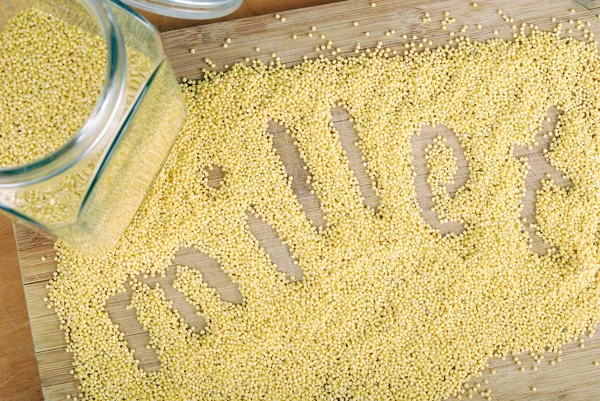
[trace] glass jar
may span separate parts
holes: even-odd
[[[68,244],[88,254],[103,252],[114,246],[132,219],[165,161],[183,123],[186,107],[177,82],[162,45],[161,39],[155,28],[136,12],[117,0],[0,0],[0,31],[13,16],[26,9],[34,7],[105,39],[107,54],[105,81],[93,109],[77,132],[62,147],[40,159],[27,164],[0,169],[0,208],[4,213],[35,230],[63,240]]]

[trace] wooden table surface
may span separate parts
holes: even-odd
[[[23,331],[29,331],[29,322],[26,307],[11,221],[0,214],[0,401],[35,401],[43,399],[31,336],[22,336]],[[278,12],[298,8],[335,2],[337,0],[245,0],[240,8],[233,13],[221,19],[201,21],[174,19],[147,13],[143,13],[159,30],[163,31],[227,20]]]

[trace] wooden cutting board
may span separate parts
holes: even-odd
[[[588,21],[592,24],[588,29],[600,37],[600,1],[538,0],[478,0],[478,8],[472,7],[472,0],[438,0],[434,1],[400,0],[378,0],[375,8],[366,0],[350,1],[282,13],[287,22],[282,22],[271,15],[220,23],[164,33],[164,42],[178,78],[198,78],[202,76],[202,68],[210,68],[204,60],[208,57],[219,71],[246,58],[271,61],[273,52],[284,62],[291,65],[302,61],[302,56],[319,57],[314,48],[329,40],[342,49],[340,56],[352,56],[356,41],[364,48],[373,47],[381,40],[385,46],[402,51],[413,35],[433,40],[435,46],[446,42],[450,31],[458,32],[463,25],[469,25],[466,35],[478,40],[494,37],[493,31],[498,29],[498,36],[509,40],[514,30],[497,13],[497,9],[514,18],[517,26],[523,22],[536,24],[543,29],[551,29],[550,17],[555,17],[567,27],[570,19]],[[73,356],[65,351],[65,340],[54,312],[45,306],[46,285],[56,269],[52,242],[20,225],[14,225],[20,264],[43,391],[46,400],[65,400],[67,394],[74,396],[79,393],[77,382],[70,373]],[[548,354],[535,373],[530,367],[537,364],[527,355],[520,357],[527,372],[521,373],[512,361],[490,360],[491,366],[498,370],[496,376],[486,372],[472,383],[489,380],[489,385],[482,385],[482,389],[493,388],[493,400],[600,400],[600,367],[594,367],[592,362],[600,359],[600,338],[586,339],[586,349],[579,349],[574,343],[565,346],[561,364],[549,366],[553,355]],[[136,319],[135,312],[125,310],[130,298],[128,293],[113,296],[107,307],[108,314],[121,327],[130,346],[134,348],[143,368],[153,371],[159,367],[155,352],[145,348],[148,336]],[[423,148],[438,133],[448,136],[450,144],[460,153],[459,145],[453,134],[441,127],[436,130],[430,129],[414,139],[416,179],[417,191],[426,221],[444,231],[453,231],[461,228],[451,224],[441,225],[432,209],[431,193],[425,180],[427,173],[423,157]],[[294,189],[310,217],[319,220],[318,201],[311,196],[308,188],[304,185],[302,162],[291,140],[278,125],[270,128],[276,149],[297,185]],[[235,301],[239,294],[215,262],[194,250],[185,249],[178,253],[174,264],[184,264],[201,269],[208,282],[216,286],[224,298]],[[357,149],[352,146],[356,136],[345,112],[334,109],[333,119],[368,203],[373,206],[377,203]],[[272,230],[257,218],[249,222],[253,232],[281,269],[298,276],[297,267],[291,263],[286,249],[277,238]],[[527,180],[528,193],[534,193],[543,174],[550,173],[565,186],[569,184],[547,165],[541,152],[547,143],[542,142],[534,150],[516,149],[515,156],[527,155],[532,168]],[[159,282],[188,322],[200,327],[203,323],[179,293],[170,286],[174,273],[170,268],[170,274]],[[439,28],[444,11],[450,11],[456,22],[445,32]],[[464,182],[467,174],[465,161],[459,157],[458,183]],[[525,216],[532,217],[533,198],[525,198]],[[545,244],[537,238],[534,242],[534,250],[543,251]],[[422,23],[424,12],[430,12],[432,23]],[[216,171],[211,177],[211,182],[218,185],[220,175]],[[312,38],[308,36],[312,26],[317,28]],[[232,39],[227,48],[222,47],[228,37]],[[539,388],[535,394],[530,390],[531,385]],[[330,50],[321,53],[333,58]],[[476,23],[484,26],[481,30],[475,28]],[[544,129],[552,129],[552,121]],[[386,36],[393,29],[395,34]]]

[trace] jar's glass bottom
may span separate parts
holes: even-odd
[[[144,199],[168,155],[186,115],[186,108],[170,64],[165,59],[151,77],[137,101],[133,106],[107,156],[95,175],[75,223],[56,230],[55,234],[69,244],[89,254],[100,252],[116,244]]]

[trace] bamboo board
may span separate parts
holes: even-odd
[[[288,19],[283,23],[270,15],[226,22],[164,33],[162,37],[178,78],[200,78],[208,57],[221,70],[247,57],[270,62],[274,52],[288,65],[302,62],[302,56],[317,57],[314,46],[322,44],[321,32],[342,49],[341,56],[352,56],[355,43],[360,42],[363,48],[375,46],[378,40],[398,51],[414,35],[431,39],[436,46],[449,40],[448,32],[441,31],[439,23],[444,11],[450,11],[457,21],[449,30],[457,31],[464,25],[469,25],[467,35],[474,39],[481,40],[493,37],[493,31],[498,29],[500,37],[509,39],[514,31],[496,13],[497,8],[514,17],[517,25],[523,22],[538,24],[543,30],[551,28],[551,16],[567,25],[570,19],[592,21],[590,30],[600,37],[600,22],[596,16],[600,11],[600,1],[540,0],[515,1],[501,0],[480,0],[478,8],[472,8],[470,0],[438,0],[431,2],[412,0],[380,0],[373,9],[367,0],[352,0],[345,2],[281,13]],[[65,350],[65,341],[56,316],[45,306],[46,285],[56,268],[52,243],[43,237],[19,225],[14,226],[23,281],[43,391],[46,401],[65,400],[67,394],[78,395],[77,382],[70,373],[72,358]],[[551,367],[548,362],[552,356],[548,354],[535,373],[529,368],[536,364],[527,354],[520,357],[527,372],[521,373],[512,361],[491,360],[490,364],[498,371],[493,377],[489,372],[471,382],[481,383],[488,378],[490,385],[482,385],[482,389],[493,388],[493,400],[600,400],[600,369],[593,366],[592,361],[600,359],[600,338],[587,339],[585,349],[580,349],[574,344],[565,345],[561,363]],[[458,224],[441,224],[432,210],[431,192],[426,181],[427,172],[422,151],[436,134],[448,135],[450,145],[458,151],[459,163],[456,187],[466,180],[466,165],[456,138],[443,127],[427,129],[413,140],[418,201],[424,210],[423,216],[428,223],[444,232],[460,231]],[[277,151],[284,162],[287,172],[294,177],[294,190],[310,218],[318,225],[322,224],[318,202],[305,184],[303,164],[292,141],[279,125],[269,127]],[[130,346],[134,348],[143,368],[153,371],[159,367],[154,351],[145,349],[148,336],[136,319],[135,312],[126,310],[129,293],[114,295],[107,306],[108,315],[121,327]],[[240,294],[214,261],[191,248],[178,252],[174,264],[186,264],[201,270],[209,283],[217,288],[224,298],[236,303]],[[376,207],[377,199],[362,165],[360,152],[353,146],[356,136],[344,110],[333,109],[332,116],[368,204]],[[540,145],[531,150],[515,148],[515,156],[527,156],[532,169],[527,182],[529,196],[524,199],[524,214],[530,221],[533,214],[533,195],[543,174],[549,173],[562,185],[570,184],[547,165],[541,153],[547,142],[540,141]],[[258,219],[249,219],[254,234],[282,270],[295,277],[301,275],[272,229]],[[188,323],[200,328],[204,323],[171,285],[174,273],[171,268],[165,279],[148,279],[148,282],[160,282]],[[542,253],[546,245],[534,237],[534,250]],[[210,177],[210,185],[218,185],[220,178],[216,170]],[[422,23],[422,15],[428,11],[432,17],[432,23]],[[551,130],[556,116],[554,110],[549,110],[552,121],[543,130]],[[307,35],[312,25],[318,29],[310,39]],[[221,47],[227,38],[233,39],[228,48]],[[398,33],[385,37],[385,32],[393,29]],[[474,29],[474,24],[483,24],[483,30]],[[534,393],[529,389],[535,385],[539,390]],[[292,34],[298,34],[298,39],[292,40]],[[408,40],[401,39],[403,34],[408,35]],[[483,399],[477,394],[474,399]]]

